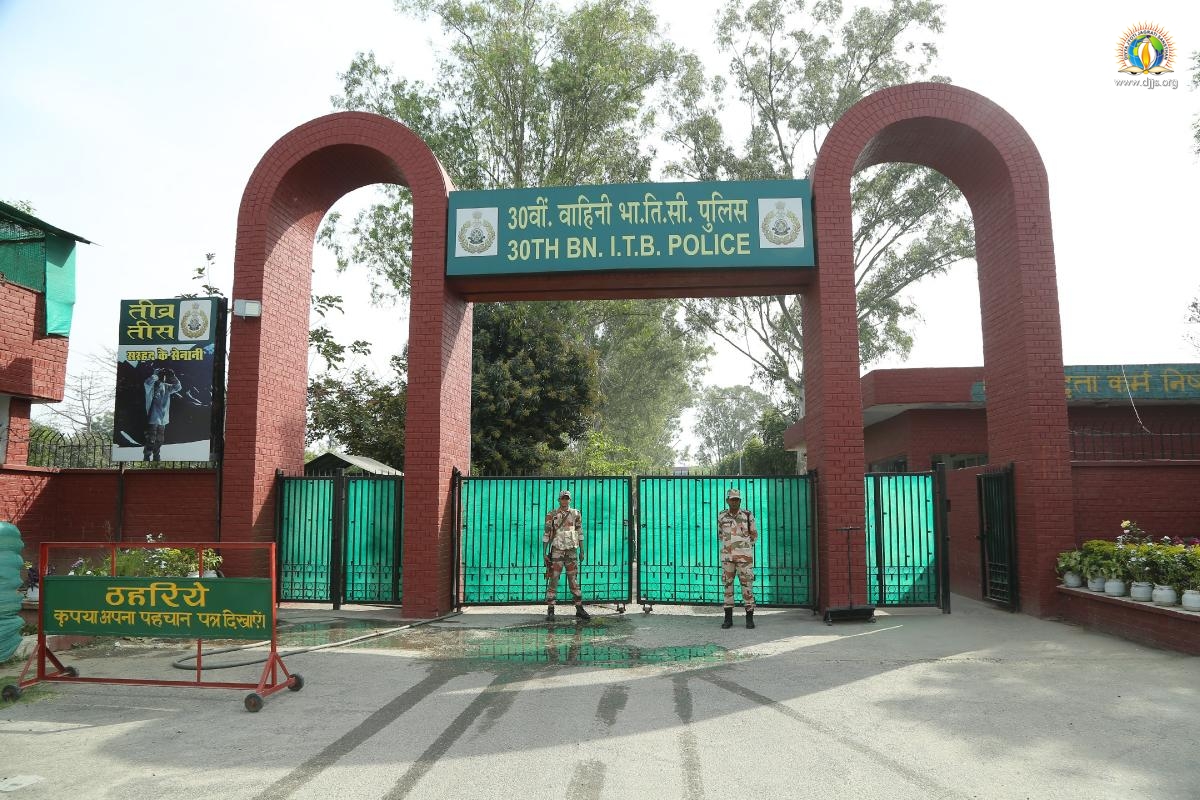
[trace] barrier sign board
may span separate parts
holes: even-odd
[[[178,637],[196,639],[270,639],[274,630],[274,608],[270,578],[182,578],[83,576],[44,576],[41,609],[45,635],[72,634],[106,636]]]
[[[446,274],[451,277],[538,273],[672,269],[805,268],[815,267],[810,184],[807,180],[635,184],[450,192]]]

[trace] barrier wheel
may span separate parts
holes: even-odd
[[[5,685],[1,691],[0,689],[0,695],[4,701],[13,702],[20,698],[21,692],[20,688],[14,685]]]
[[[643,605],[642,607],[643,613],[647,615],[650,614],[654,607],[650,605]]]
[[[64,670],[64,672],[67,676],[72,678],[79,677],[79,673],[78,669],[74,666],[67,666]]]
[[[291,691],[298,692],[303,688],[304,684],[302,676],[297,673],[291,673],[292,683],[287,687]]]
[[[247,694],[244,700],[244,705],[247,711],[254,713],[260,711],[263,706],[263,699],[258,693],[251,693]]]

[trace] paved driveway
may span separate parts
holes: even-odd
[[[844,623],[829,628],[805,611],[760,611],[757,630],[719,630],[719,610],[667,609],[618,616],[600,609],[590,625],[541,622],[535,611],[476,609],[449,620],[340,648],[290,655],[286,663],[305,677],[304,691],[274,694],[259,714],[246,713],[237,691],[64,684],[30,690],[16,705],[0,706],[0,780],[15,798],[571,798],[955,798],[1195,798],[1200,796],[1200,660],[990,608],[956,596],[953,615],[917,611],[881,616],[876,624]],[[66,660],[86,675],[182,677],[168,666],[181,650],[123,645],[71,653]],[[286,610],[285,646],[311,645],[394,625],[377,612],[355,612],[378,623],[318,610]],[[251,680],[256,666],[214,672],[214,680]]]

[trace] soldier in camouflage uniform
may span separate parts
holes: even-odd
[[[753,617],[755,602],[753,593],[754,569],[753,546],[759,536],[752,513],[740,509],[741,499],[739,489],[731,488],[726,492],[727,510],[722,511],[717,517],[717,533],[720,545],[720,555],[724,588],[724,620],[721,627],[725,629],[731,628],[733,623],[732,617],[734,604],[733,581],[735,573],[741,585],[742,596],[746,611],[746,628],[755,628]]]
[[[559,496],[559,507],[546,515],[543,542],[549,546],[545,559],[547,570],[547,620],[554,620],[557,585],[564,566],[576,609],[576,617],[586,621],[591,617],[583,607],[581,590],[578,577],[579,567],[579,552],[582,545],[582,520],[580,510],[570,507],[571,496],[569,491],[564,489]]]

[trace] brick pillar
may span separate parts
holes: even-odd
[[[24,465],[28,463],[31,401],[27,398],[11,397],[9,404],[7,452],[0,452],[0,463],[6,463],[12,465]],[[0,424],[4,424],[5,420],[0,420]]]
[[[912,84],[873,93],[850,109],[830,131],[813,170],[816,237],[820,273],[836,273],[818,285],[837,284],[836,313],[844,317],[844,282],[852,272],[848,188],[853,172],[883,162],[909,162],[937,169],[956,183],[970,204],[975,220],[984,346],[989,458],[993,465],[1016,463],[1018,563],[1022,609],[1039,616],[1054,613],[1054,560],[1056,553],[1073,545],[1072,504],[1060,329],[1046,173],[1039,154],[1023,128],[1004,110],[978,94],[946,84]],[[829,378],[828,365],[845,363],[845,344],[822,318],[829,314],[824,297],[814,294],[805,305],[806,421],[811,465],[820,470],[818,510],[832,512],[820,525],[821,538],[836,537],[831,545],[821,545],[821,583],[826,603],[838,603],[838,567],[844,579],[845,562],[837,563],[838,536],[828,530],[853,512],[845,504],[857,502],[856,524],[862,524],[861,491],[849,499],[849,469],[829,447],[841,440],[840,414],[832,414],[836,432],[826,432],[840,386]],[[861,432],[853,469],[861,472]],[[854,328],[838,326],[843,338],[855,336]],[[820,305],[815,323],[809,319],[809,307]],[[859,570],[864,553],[853,556]],[[859,403],[857,381],[851,396]],[[819,446],[814,462],[811,443]]]
[[[222,500],[222,538],[234,541],[271,541],[274,537],[274,470],[298,473],[303,465],[312,248],[319,223],[332,204],[349,191],[375,182],[408,185],[413,195],[415,223],[410,344],[409,440],[407,445],[405,547],[404,605],[426,615],[449,606],[452,555],[448,513],[450,465],[467,466],[469,445],[471,320],[469,306],[446,289],[444,281],[445,220],[450,181],[428,146],[407,127],[381,116],[347,111],[309,121],[284,136],[264,155],[248,181],[239,212],[233,298],[263,300],[263,315],[257,319],[232,318]],[[231,567],[244,572],[257,572],[265,565],[249,561]]]

